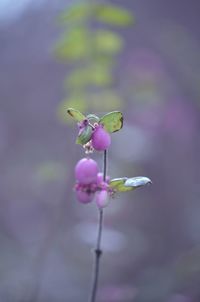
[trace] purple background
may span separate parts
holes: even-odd
[[[146,175],[152,179],[153,186],[118,196],[105,211],[103,242],[104,254],[102,258],[98,302],[196,302],[200,301],[200,189],[199,185],[200,123],[200,53],[199,30],[199,1],[126,0],[115,1],[134,12],[136,25],[119,31],[125,36],[126,47],[118,59],[118,67],[115,76],[119,93],[124,98],[120,110],[124,113],[125,121],[123,131],[112,135],[113,143],[109,153],[109,173],[112,177]],[[61,31],[55,20],[62,9],[74,1],[44,1],[34,0],[13,2],[0,0],[0,160],[1,164],[0,187],[0,300],[5,302],[62,301],[78,302],[87,301],[92,269],[92,249],[96,236],[97,211],[94,204],[83,206],[76,202],[72,189],[74,181],[73,168],[83,151],[75,143],[76,127],[62,124],[56,115],[57,107],[64,96],[63,81],[69,67],[57,61],[52,51]],[[100,154],[94,156],[100,162]]]

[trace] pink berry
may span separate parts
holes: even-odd
[[[94,197],[94,193],[89,193],[79,190],[80,191],[76,191],[76,196],[78,200],[78,201],[84,204],[90,203],[93,199]]]
[[[108,192],[106,190],[102,190],[98,192],[97,192],[95,197],[96,203],[99,208],[103,208],[107,206],[109,202]]]
[[[92,145],[95,150],[100,151],[106,150],[110,145],[111,143],[111,138],[109,133],[104,129],[102,125],[98,125],[95,129],[92,135]]]
[[[98,185],[102,183],[103,181],[103,173],[99,172],[97,175],[97,183]],[[109,183],[110,179],[110,177],[108,176],[106,176],[106,183]]]
[[[96,182],[97,178],[97,174],[99,171],[99,169],[97,163],[93,159],[85,158],[84,158],[79,161],[78,162],[75,167],[75,176],[77,181],[83,184],[88,184]]]

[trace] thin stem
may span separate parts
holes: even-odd
[[[107,166],[107,150],[104,150],[103,163],[103,180],[106,181]]]
[[[93,278],[91,294],[90,302],[94,302],[96,301],[96,297],[98,285],[99,273],[100,262],[100,258],[102,254],[101,245],[102,232],[103,224],[103,209],[99,209],[99,215],[98,232],[96,246],[94,253],[95,252],[94,274]],[[103,176],[104,182],[106,178],[107,164],[107,152],[105,149],[103,159]]]
[[[95,258],[94,269],[94,273],[92,285],[91,296],[90,300],[91,302],[95,302],[96,298],[96,295],[98,286],[99,272],[100,262],[100,258],[102,254],[101,245],[101,240],[103,221],[103,210],[101,209],[99,209],[99,219],[98,232],[96,248],[94,252],[95,252]]]

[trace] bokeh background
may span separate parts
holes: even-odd
[[[124,37],[125,46],[117,57],[113,73],[117,95],[108,102],[100,98],[93,103],[85,101],[86,111],[101,114],[109,110],[122,110],[125,120],[123,130],[112,135],[112,145],[109,151],[109,173],[112,177],[146,175],[152,179],[153,185],[144,189],[119,195],[105,211],[103,238],[103,255],[101,263],[100,281],[97,302],[200,302],[200,189],[199,185],[200,123],[200,82],[199,1],[166,0],[116,0],[106,2],[118,4],[134,14],[135,24],[117,31]],[[91,278],[93,256],[92,251],[95,242],[97,227],[97,211],[94,203],[84,207],[76,201],[72,189],[74,182],[74,165],[83,154],[80,146],[74,144],[77,131],[75,124],[63,120],[60,115],[62,101],[68,95],[63,83],[71,67],[59,61],[53,50],[63,30],[58,21],[58,16],[75,2],[71,0],[0,0],[0,160],[1,164],[0,183],[0,301],[5,302],[60,302],[65,301],[72,302],[87,301]],[[94,156],[101,163],[100,153]]]

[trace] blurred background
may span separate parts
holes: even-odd
[[[83,155],[83,151],[75,142],[77,127],[67,118],[66,107],[73,107],[87,113],[103,114],[113,110],[122,110],[125,120],[123,130],[112,135],[112,145],[109,151],[109,176],[114,177],[145,175],[152,179],[153,186],[117,196],[105,211],[103,238],[103,256],[101,260],[100,279],[97,302],[200,302],[200,189],[199,185],[200,123],[200,81],[199,2],[182,0],[123,0],[103,1],[110,5],[117,5],[133,16],[133,20],[125,19],[125,23],[108,24],[112,17],[107,15],[107,24],[103,24],[104,31],[109,30],[117,35],[113,43],[103,41],[100,45],[110,54],[101,57],[102,61],[98,61],[105,69],[92,88],[75,76],[66,82],[66,77],[85,66],[86,58],[78,53],[78,61],[67,52],[68,41],[63,48],[63,39],[67,39],[74,21],[65,17],[77,1],[63,0],[0,0],[0,189],[0,301],[5,302],[87,301],[91,278],[93,256],[92,251],[96,238],[98,216],[95,203],[84,206],[76,201],[73,193],[74,177],[74,165]],[[83,19],[89,39],[95,35],[93,31],[103,26],[91,18],[89,23],[86,15]],[[95,48],[90,45],[86,59],[96,63]],[[71,42],[74,46],[71,50],[72,55],[80,46],[82,40],[74,36]],[[94,157],[101,165],[101,156],[98,152]]]

